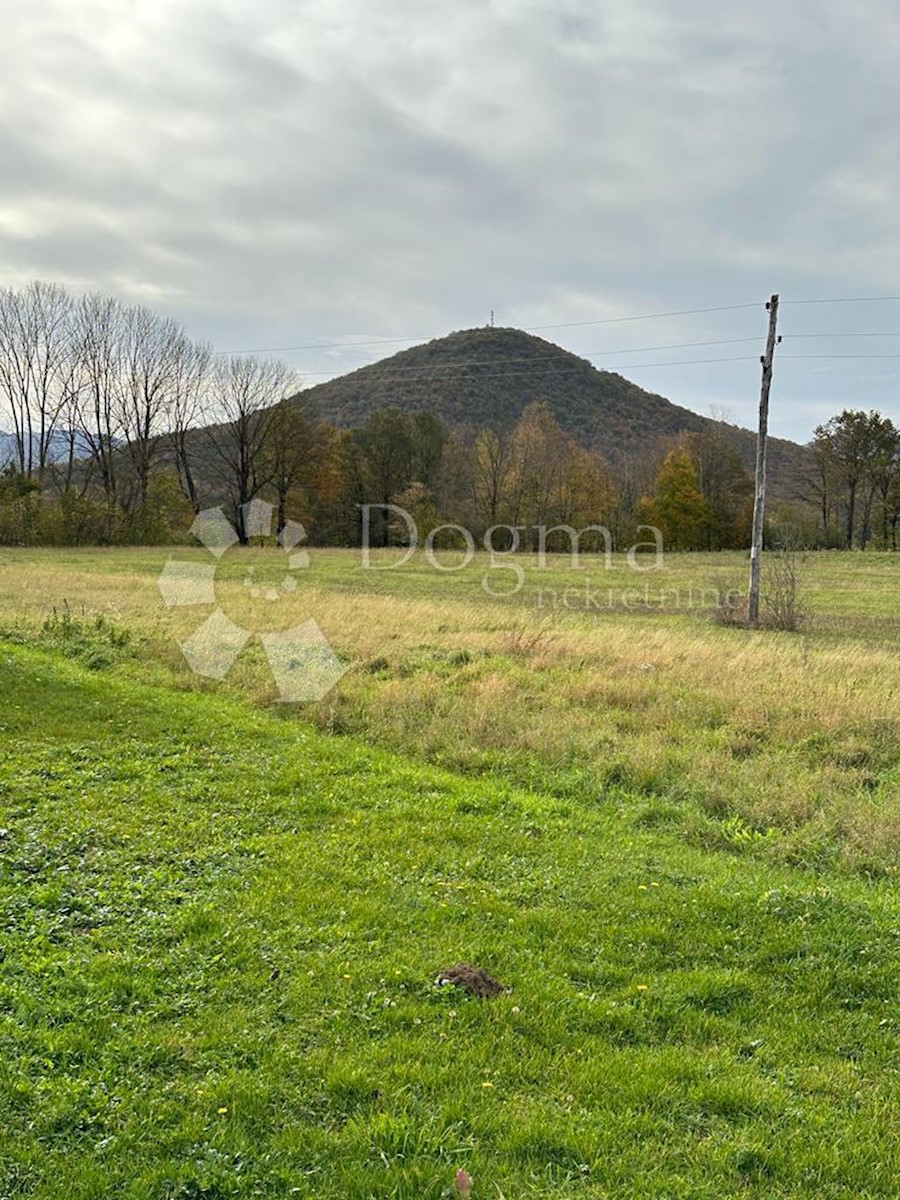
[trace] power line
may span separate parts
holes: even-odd
[[[582,371],[585,367],[581,364],[576,366],[544,367],[518,369],[511,371],[494,371],[482,372],[476,377],[479,382],[488,379],[507,379],[525,376],[530,377],[541,376],[546,377],[563,375]],[[656,363],[635,363],[623,364],[616,370],[634,370],[663,367],[744,361],[749,362],[759,362],[757,355],[749,355],[672,361]],[[411,382],[408,375],[381,375],[372,379],[371,386],[394,382]]]
[[[579,327],[593,325],[622,323],[636,321],[669,318],[679,316],[705,314],[743,309],[758,308],[762,306],[759,301],[753,302],[710,307],[650,314],[646,314],[577,322],[570,322],[531,327],[526,327],[525,332],[531,332],[550,329]]]
[[[547,359],[534,360],[538,365],[519,365],[529,363],[528,359],[513,359],[503,363],[460,360],[446,365],[449,369],[471,367],[489,367],[494,369],[479,372],[475,378],[480,381],[495,379],[512,379],[524,377],[547,377],[578,373],[584,369],[584,364],[552,366],[542,365]],[[615,373],[626,370],[633,371],[691,365],[700,365],[739,362],[759,362],[758,355],[736,355],[657,362],[633,362],[617,365]],[[441,370],[445,364],[437,364],[431,367],[415,368],[395,368],[395,373],[374,376],[369,382],[372,387],[390,383],[415,383],[434,378],[433,371]],[[900,354],[875,355],[781,354],[780,360],[801,360],[824,361],[835,359],[888,360],[900,358]],[[725,340],[737,342],[757,341],[756,337]],[[679,345],[654,349],[678,349]],[[684,343],[686,347],[705,343]],[[513,366],[512,370],[500,369],[508,365]],[[627,350],[607,353],[624,354]],[[602,365],[596,369],[610,371]]]
[[[815,299],[806,299],[786,300],[781,303],[788,305],[816,305],[858,303],[875,303],[900,301],[900,296],[890,296],[846,297]]]
[[[656,363],[634,363],[621,365],[621,370],[638,370],[638,369],[700,364],[732,362],[759,362],[759,355],[745,355],[703,359],[684,360]]]
[[[853,338],[881,338],[885,337],[892,338],[900,337],[900,333],[884,332],[855,332],[851,333],[792,333],[783,335],[783,340],[788,340],[796,338],[810,339]]]
[[[641,314],[574,322],[568,322],[517,328],[517,332],[538,332],[545,330],[615,324],[730,311],[760,307],[760,302],[749,302],[659,313]],[[349,342],[336,340],[288,346],[216,351],[217,354],[226,355],[272,353],[283,353],[301,350],[317,350],[340,349],[405,342],[421,344],[443,336],[439,335],[382,338]]]
[[[838,359],[865,360],[881,360],[900,359],[900,354],[786,354],[782,354],[779,359],[792,359],[796,360],[803,359],[826,360]]]
[[[426,376],[432,372],[457,368],[500,367],[510,365],[541,363],[555,360],[560,355],[557,351],[551,354],[515,357],[501,360],[453,359],[435,363],[425,363],[407,366],[399,364],[391,369],[409,378],[420,374]],[[629,347],[610,350],[598,350],[576,355],[589,363],[593,359],[599,359],[627,354],[648,353],[669,350],[758,342],[758,336],[669,344],[644,347]],[[300,370],[303,375],[331,375],[329,371]],[[368,369],[364,366],[356,369],[348,374]]]
[[[759,355],[738,355],[684,360],[672,360],[661,362],[635,362],[618,365],[613,373],[684,366],[742,362],[759,363]],[[542,366],[505,371],[499,370],[481,372],[475,377],[478,382],[491,379],[540,378],[556,377],[583,371],[583,365],[554,367]],[[782,354],[779,360],[804,360],[823,361],[831,359],[900,359],[900,355],[796,355]],[[393,383],[416,383],[429,377],[404,374],[389,374],[376,376],[369,382],[372,387]]]
[[[568,322],[553,323],[520,328],[519,332],[534,333],[550,330],[630,323],[635,322],[760,308],[762,302],[754,301],[697,308]],[[218,355],[225,356],[245,354],[268,354],[320,350],[339,350],[393,344],[407,343],[420,345],[445,335],[433,334],[346,341],[338,339],[325,340],[321,339],[311,343],[244,349],[229,349],[214,352]],[[794,300],[783,300],[781,305],[816,305],[900,302],[900,296],[864,296],[860,297],[803,298]],[[825,335],[791,335],[796,336],[829,336]]]

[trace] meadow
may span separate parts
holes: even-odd
[[[164,608],[156,581],[167,558],[208,563],[205,551],[177,550],[0,550],[0,921],[0,1197],[155,1200],[262,1196],[435,1198],[451,1194],[456,1167],[467,1168],[481,1197],[885,1197],[897,1195],[897,959],[900,919],[895,882],[900,844],[896,558],[874,554],[813,554],[804,565],[805,625],[799,634],[721,627],[710,615],[717,591],[745,582],[741,555],[670,555],[659,573],[552,559],[544,572],[523,556],[524,587],[506,598],[485,594],[486,561],[443,572],[419,556],[401,568],[363,571],[357,554],[317,550],[276,602],[252,595],[284,580],[284,556],[263,548],[228,552],[217,569],[217,604],[235,621],[258,633],[316,618],[348,672],[318,705],[281,704],[259,644],[251,644],[221,684],[191,674],[177,646],[210,610]],[[462,958],[485,966],[511,990],[485,1003],[433,985],[437,970]]]
[[[567,556],[549,556],[545,571],[529,555],[507,561],[491,572],[484,555],[462,571],[437,570],[420,554],[400,568],[398,552],[373,552],[371,567],[364,570],[359,552],[313,550],[309,568],[292,573],[296,591],[281,591],[275,604],[251,594],[285,579],[285,554],[261,547],[225,553],[216,570],[217,604],[236,624],[259,633],[315,618],[348,671],[335,691],[318,703],[291,710],[293,717],[466,775],[494,774],[516,785],[589,804],[619,799],[648,823],[673,825],[704,846],[753,846],[753,851],[797,865],[833,864],[875,875],[894,871],[900,846],[900,811],[894,799],[900,777],[900,561],[888,553],[810,554],[802,567],[801,602],[809,616],[799,634],[720,627],[712,617],[718,592],[746,586],[746,562],[739,553],[666,555],[662,570],[634,571],[617,556],[608,570],[599,557],[574,570]],[[207,566],[211,556],[201,549],[0,551],[0,628],[72,649],[65,629],[87,628],[98,617],[129,636],[129,652],[119,667],[141,681],[188,689],[211,689],[282,710],[268,664],[253,641],[221,685],[192,675],[178,647],[212,611],[207,607],[165,609],[157,580],[167,560]],[[508,561],[519,564],[524,582],[515,593]]]

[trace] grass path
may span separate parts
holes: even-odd
[[[191,694],[82,666],[26,647],[0,642],[0,1198],[190,1200],[247,1197],[438,1199],[464,1165],[475,1179],[474,1199],[807,1197],[824,1200],[895,1197],[900,1173],[897,978],[900,908],[893,888],[838,874],[815,875],[685,845],[665,831],[635,824],[621,806],[575,804],[487,779],[455,776],[217,695]],[[480,962],[513,988],[485,1005],[434,988],[438,968],[462,958]]]

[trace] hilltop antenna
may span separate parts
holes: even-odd
[[[490,313],[490,327],[494,329],[494,310],[492,309]]]

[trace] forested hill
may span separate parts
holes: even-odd
[[[584,447],[599,451],[615,466],[645,455],[654,446],[685,431],[694,432],[720,424],[644,390],[617,374],[606,371],[548,341],[515,329],[487,327],[457,332],[397,354],[303,392],[325,420],[342,427],[360,426],[373,411],[392,406],[408,412],[429,411],[451,426],[510,428],[531,401],[546,399],[560,425]],[[770,440],[770,475],[774,492],[788,499],[809,466],[809,450],[790,441]],[[749,470],[755,463],[755,433],[725,424],[728,435]]]

